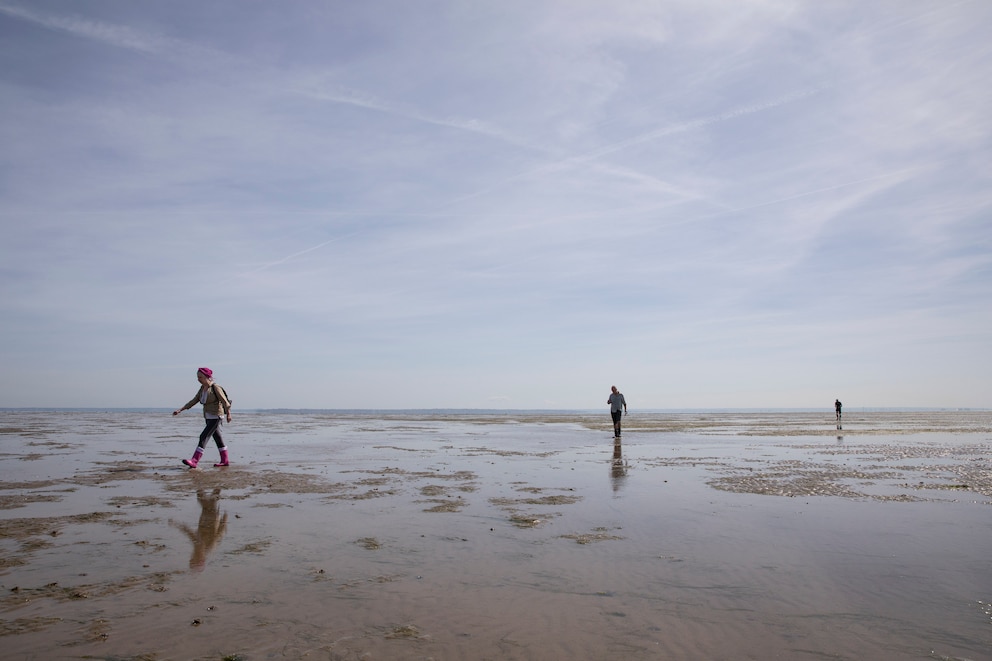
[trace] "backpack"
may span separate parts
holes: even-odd
[[[233,407],[233,401],[228,395],[226,391],[223,387],[215,383],[211,386],[220,390],[224,397],[228,402],[231,407]],[[219,395],[218,394],[215,390],[215,395]]]

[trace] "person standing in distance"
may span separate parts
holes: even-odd
[[[203,366],[197,370],[197,379],[201,387],[195,396],[181,408],[173,412],[174,417],[182,411],[191,408],[197,404],[202,404],[205,421],[205,426],[199,437],[199,443],[191,459],[182,459],[183,463],[192,468],[197,468],[198,463],[204,452],[208,439],[212,436],[218,448],[220,455],[220,461],[214,467],[229,466],[229,456],[220,431],[223,414],[229,424],[232,420],[230,403],[223,388],[214,382],[212,378],[212,370]]]
[[[607,401],[611,408],[611,415],[614,427],[615,438],[620,438],[621,434],[621,421],[622,415],[626,414],[627,410],[627,405],[623,394],[621,394],[615,385],[610,388],[612,392]]]
[[[836,398],[835,403],[835,411],[836,418],[839,422],[842,417],[842,404],[840,400]]]

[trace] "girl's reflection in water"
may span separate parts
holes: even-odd
[[[188,564],[193,571],[202,571],[205,566],[207,557],[221,540],[226,530],[228,516],[225,511],[221,516],[218,505],[221,489],[216,487],[209,495],[205,490],[197,490],[197,499],[201,507],[201,514],[196,529],[184,524],[170,519],[169,523],[186,534],[190,539],[193,545],[193,550]]]

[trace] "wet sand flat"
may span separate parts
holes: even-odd
[[[625,419],[623,440],[615,444],[608,414],[378,415],[311,413],[242,413],[224,429],[234,465],[213,469],[217,449],[209,448],[200,469],[189,471],[178,460],[190,454],[203,421],[160,413],[0,411],[0,657],[7,659],[401,659],[469,660],[642,659],[992,659],[992,412],[847,413],[841,430],[830,413],[633,414]]]

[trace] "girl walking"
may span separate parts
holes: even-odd
[[[197,371],[197,379],[201,387],[195,396],[181,408],[173,412],[174,417],[182,411],[189,409],[199,403],[203,405],[205,426],[199,437],[199,443],[191,459],[182,459],[183,463],[192,468],[196,468],[204,452],[208,439],[213,437],[220,454],[220,462],[213,465],[216,467],[229,466],[229,456],[220,431],[222,416],[226,416],[227,422],[231,423],[231,403],[228,399],[223,388],[214,382],[212,377],[213,373],[211,369],[201,366]]]

